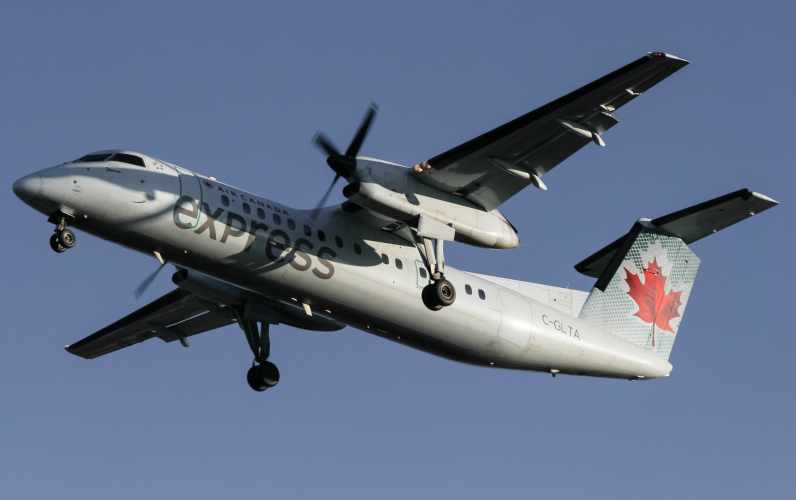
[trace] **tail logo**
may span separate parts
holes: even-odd
[[[635,301],[639,309],[634,315],[646,323],[654,323],[660,330],[675,333],[669,321],[680,317],[679,309],[682,304],[681,299],[682,291],[671,290],[666,294],[665,288],[668,277],[664,275],[656,257],[646,268],[642,266],[642,272],[633,275],[626,267],[626,282],[629,287],[628,295]],[[642,273],[644,274],[644,282],[639,278]]]

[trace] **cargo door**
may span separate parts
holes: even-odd
[[[525,348],[530,340],[533,332],[532,328],[533,322],[532,309],[528,300],[518,295],[512,293],[506,290],[500,289],[500,295],[502,302],[502,316],[500,326],[498,333],[499,337],[507,341],[520,348]]]

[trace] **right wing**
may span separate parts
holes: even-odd
[[[690,62],[665,53],[651,53],[585,86],[495,129],[415,166],[412,175],[419,181],[444,192],[458,194],[488,211],[494,209],[532,183],[543,188],[540,178],[561,162],[592,141],[604,146],[600,136],[617,122],[612,113]]]
[[[92,359],[146,340],[157,337],[166,342],[170,342],[225,326],[235,323],[233,310],[229,310],[229,317],[210,312],[188,293],[180,289],[174,290],[116,322],[65,348],[68,352],[87,359]],[[219,310],[225,312],[226,308],[219,306]]]

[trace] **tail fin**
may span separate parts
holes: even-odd
[[[770,198],[744,189],[654,220],[639,219],[629,233],[575,266],[580,273],[599,278],[581,310],[579,318],[654,351],[664,359],[668,360],[701,261],[686,245],[778,204]]]

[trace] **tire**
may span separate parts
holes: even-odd
[[[252,366],[247,373],[247,381],[251,388],[258,392],[262,392],[268,388],[261,380],[258,375],[258,366]]]
[[[280,374],[275,364],[265,361],[257,367],[258,371],[259,378],[266,387],[273,387],[277,385],[280,378]]]
[[[455,288],[453,286],[449,281],[443,279],[435,282],[434,285],[434,291],[437,302],[446,307],[451,305],[455,302],[456,296]]]
[[[434,291],[435,285],[434,284],[430,284],[423,288],[421,296],[425,306],[432,311],[437,311],[441,310],[443,306],[437,299],[435,289]]]
[[[50,239],[50,245],[53,250],[58,253],[62,253],[66,251],[66,247],[63,246],[60,242],[58,238],[57,234],[53,234]]]
[[[59,241],[61,245],[67,249],[74,247],[76,243],[76,239],[75,235],[70,229],[64,229],[56,233]]]

